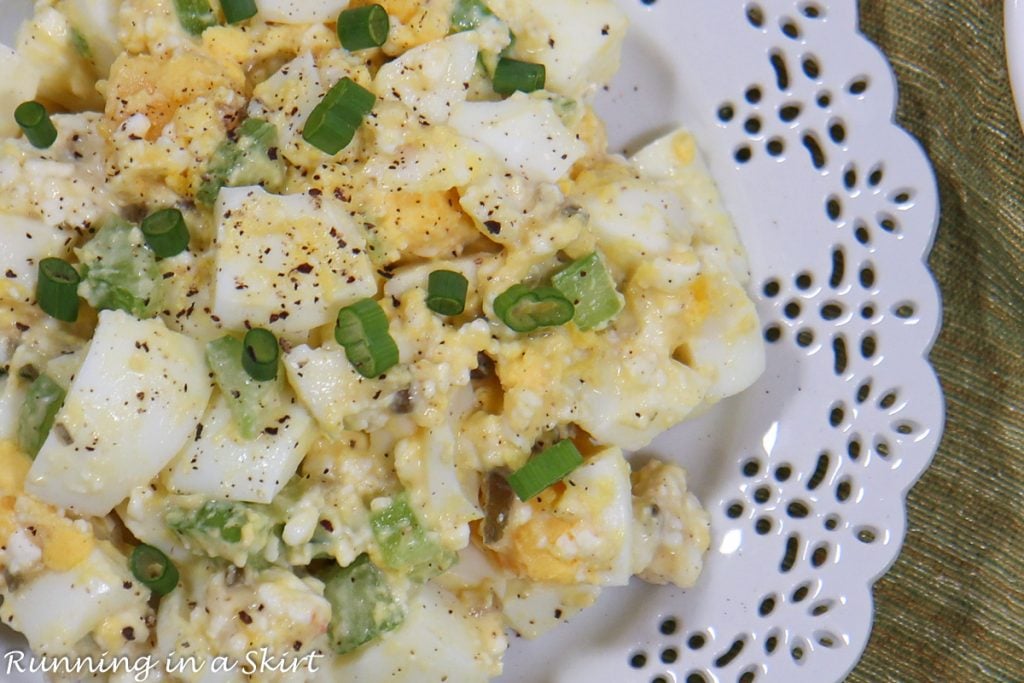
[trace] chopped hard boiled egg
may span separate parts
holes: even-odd
[[[54,426],[38,454],[29,473],[26,489],[41,499],[83,515],[105,515],[135,488],[151,480],[192,436],[213,390],[200,344],[169,329],[159,320],[140,321],[121,311],[103,311],[86,357],[67,392],[63,406],[56,414]]]
[[[330,199],[312,195],[272,195],[259,187],[222,188],[215,209],[218,224],[216,282],[214,312],[225,326],[235,328],[247,326],[264,327],[281,334],[300,335],[333,319],[341,306],[375,293],[376,285],[364,237],[351,218]]]
[[[171,489],[180,493],[199,494],[212,498],[263,503],[270,503],[292,476],[314,439],[312,417],[293,397],[271,420],[270,424],[255,439],[246,439],[240,435],[224,397],[219,394],[206,413],[198,422],[186,446],[170,467],[167,481]]]
[[[501,102],[464,102],[454,107],[449,122],[462,135],[482,144],[501,159],[509,168],[531,180],[552,183],[562,178],[576,161],[586,153],[585,145],[566,128],[549,100],[518,93]]]

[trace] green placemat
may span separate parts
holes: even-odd
[[[899,122],[922,142],[934,164],[941,194],[942,218],[930,262],[942,288],[945,305],[943,330],[931,355],[945,390],[948,414],[945,436],[933,464],[910,494],[908,535],[899,561],[875,587],[876,621],[864,658],[848,679],[850,683],[1024,681],[1024,326],[1024,145],[1007,78],[1003,33],[1003,3],[998,0],[863,0],[860,4],[862,30],[887,53],[900,82]]]

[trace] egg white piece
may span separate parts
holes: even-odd
[[[169,487],[179,493],[196,494],[236,501],[270,503],[292,476],[311,445],[314,437],[313,419],[294,397],[265,431],[250,441],[239,435],[226,399],[219,393],[199,423],[201,428],[171,465],[167,480]]]
[[[406,619],[400,627],[380,640],[349,655],[338,657],[323,666],[313,680],[333,683],[340,680],[352,683],[422,683],[426,681],[449,681],[461,683],[484,683],[501,672],[500,656],[508,646],[499,615],[495,613],[478,613],[468,608],[447,591],[429,583],[410,602]]]
[[[264,327],[277,333],[301,335],[332,320],[341,306],[376,293],[377,288],[371,262],[366,253],[365,239],[351,217],[332,200],[317,198],[306,194],[272,195],[258,186],[221,189],[216,205],[217,249],[214,312],[228,328]]]
[[[517,39],[512,51],[515,57],[544,64],[546,68],[546,86],[548,90],[574,98],[589,96],[599,85],[608,83],[618,68],[622,45],[628,26],[627,18],[611,0],[492,0],[487,5],[506,22]]]
[[[19,286],[15,295],[26,303],[33,301],[37,279],[39,262],[48,257],[65,257],[69,249],[70,238],[57,228],[41,221],[8,214],[0,214],[0,239],[5,247],[0,252],[0,277],[9,285],[15,283]],[[7,295],[11,294],[10,288],[5,287],[6,291]]]
[[[9,74],[18,74],[18,78],[5,78],[0,81],[0,136],[12,136],[17,134],[19,129],[14,119],[14,111],[19,104],[35,97],[40,78],[38,71],[25,59],[20,56],[10,47],[0,44],[0,73]]]
[[[586,153],[586,146],[562,123],[550,101],[518,92],[505,100],[494,102],[464,102],[453,108],[449,122],[459,133],[486,146],[508,166],[533,181],[553,183],[563,177],[577,160]]]
[[[438,532],[440,542],[450,549],[460,550],[469,544],[469,522],[482,518],[483,514],[475,500],[476,490],[462,484],[455,466],[456,448],[454,435],[450,426],[444,426],[420,431],[417,435],[398,441],[394,449],[395,468],[400,480],[410,495],[410,501],[419,517],[424,520],[429,528]]]
[[[110,546],[101,544],[83,561],[68,571],[42,573],[20,585],[17,589],[6,593],[6,598],[0,609],[0,619],[24,634],[35,652],[55,655],[70,652],[73,646],[109,616],[134,607],[144,608],[150,592],[135,582],[128,569],[126,558]]]
[[[597,172],[581,181],[579,188],[569,197],[590,216],[590,226],[610,264],[621,272],[629,272],[639,264],[666,254],[677,244],[688,244],[692,234],[692,228],[680,197],[673,187],[655,182],[633,174],[621,167],[614,175]]]
[[[103,516],[130,494],[133,488],[146,483],[165,467],[193,433],[213,390],[202,346],[190,338],[167,329],[160,320],[141,321],[122,311],[101,311],[94,338],[81,368],[70,385],[64,405],[56,415],[54,426],[31,467],[25,489],[42,500],[82,514]]]
[[[289,383],[323,429],[329,434],[336,435],[347,429],[378,429],[388,419],[388,408],[409,374],[401,367],[391,368],[387,380],[369,379],[359,374],[348,359],[343,348],[333,342],[316,349],[300,344],[283,357]]]
[[[316,23],[336,20],[339,12],[348,6],[350,0],[256,0],[256,5],[260,16],[264,21],[291,24]]]
[[[448,120],[453,106],[466,100],[470,82],[476,66],[477,54],[476,35],[470,32],[463,32],[413,48],[380,68],[374,81],[375,89],[382,97],[397,99],[431,124],[443,123]]]

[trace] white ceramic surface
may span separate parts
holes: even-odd
[[[1024,127],[1024,71],[1024,0],[1005,0],[1004,15],[1005,40],[1009,75],[1019,119]]]
[[[927,467],[941,436],[944,400],[926,356],[940,323],[939,293],[925,263],[937,220],[937,189],[928,161],[916,142],[893,124],[896,84],[885,58],[856,31],[856,2],[785,0],[619,0],[633,21],[620,76],[600,99],[614,149],[630,149],[681,122],[694,129],[750,253],[752,285],[769,343],[767,373],[754,387],[698,419],[660,437],[648,452],[680,459],[690,469],[692,485],[712,514],[714,541],[701,582],[688,592],[639,584],[605,593],[595,607],[538,642],[513,639],[502,683],[572,683],[727,682],[830,683],[842,680],[864,650],[872,622],[871,585],[894,561],[904,537],[906,491]]]

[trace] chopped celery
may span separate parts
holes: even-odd
[[[165,520],[169,528],[180,533],[187,534],[199,533],[217,538],[230,543],[238,543],[242,537],[242,530],[249,520],[248,509],[246,505],[225,501],[207,501],[196,510],[175,509],[169,512]]]
[[[452,33],[464,32],[477,28],[486,17],[493,16],[493,14],[487,5],[479,0],[456,0],[451,16],[450,24]]]
[[[242,365],[243,343],[229,335],[208,343],[206,350],[206,358],[214,376],[214,380],[226,398],[236,425],[242,437],[249,439],[255,438],[280,411],[281,381],[260,382],[251,378]]]
[[[261,506],[227,501],[207,500],[199,507],[172,507],[165,516],[163,521],[167,527],[181,536],[193,552],[202,552],[209,556],[228,559],[238,564],[252,564],[259,559],[258,554],[271,542],[274,532],[275,520],[271,518],[268,510]]]
[[[373,512],[370,519],[371,528],[384,564],[389,568],[404,571],[412,580],[423,581],[442,573],[452,565],[457,558],[455,554],[431,540],[411,509],[407,494],[403,492],[392,499],[392,503],[386,508]]]
[[[574,322],[580,330],[590,330],[613,318],[623,308],[623,298],[616,290],[615,283],[597,251],[577,260],[552,277],[552,285],[574,304],[575,308]]]
[[[196,36],[201,35],[205,29],[217,25],[217,19],[208,0],[174,0],[175,9],[180,23],[187,32]]]
[[[92,62],[94,58],[90,45],[84,35],[76,28],[72,26],[69,30],[69,39],[73,48],[82,58]]]
[[[62,405],[65,397],[65,390],[46,374],[40,374],[30,386],[25,401],[20,410],[18,421],[18,443],[21,450],[32,457],[38,453],[53,425],[56,414]]]
[[[258,184],[273,193],[281,189],[285,181],[286,168],[283,160],[279,158],[277,151],[277,131],[273,124],[257,118],[248,118],[238,127],[235,139],[225,140],[216,151],[208,166],[196,197],[198,201],[206,205],[213,205],[222,186],[232,187]]]
[[[339,654],[347,653],[398,627],[406,616],[400,599],[392,590],[384,574],[363,554],[347,567],[333,567],[322,577],[325,584],[324,595],[331,605],[332,615],[328,629],[328,634],[332,648]]]
[[[81,266],[82,285],[79,292],[94,308],[123,310],[141,318],[151,317],[159,305],[161,281],[155,255],[147,248],[141,230],[117,218],[108,220],[92,239],[77,251]]]

